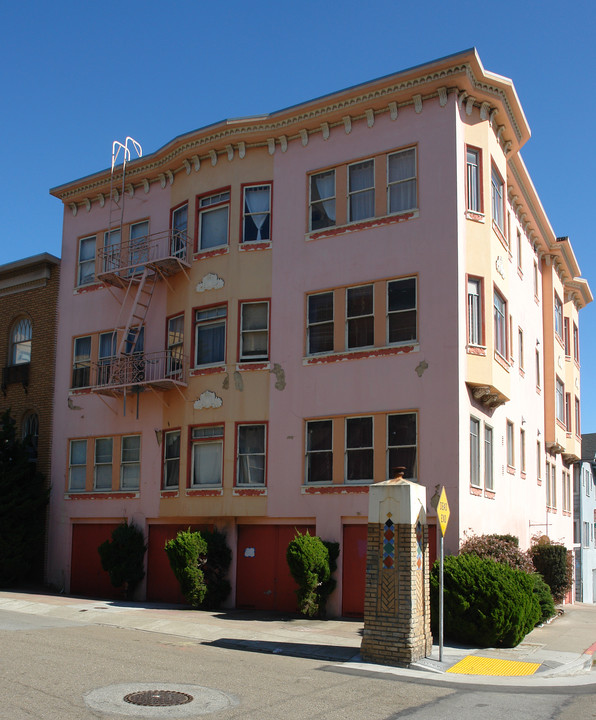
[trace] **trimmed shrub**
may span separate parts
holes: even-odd
[[[535,569],[530,556],[528,552],[524,552],[519,549],[519,541],[517,537],[510,535],[487,534],[483,535],[473,535],[467,538],[460,548],[460,554],[470,553],[482,558],[488,558],[528,573],[533,573]]]
[[[2,413],[0,420],[0,587],[6,587],[30,580],[40,580],[43,573],[43,563],[45,528],[45,513],[49,495],[43,475],[37,471],[35,462],[31,462],[28,444],[17,438],[16,424],[8,409]]]
[[[126,600],[132,596],[137,585],[143,578],[145,574],[143,563],[144,555],[147,549],[142,531],[132,523],[130,525],[125,522],[112,531],[111,540],[107,540],[98,547],[102,567],[109,575],[112,585],[117,588],[122,586]]]
[[[529,574],[492,560],[478,557],[470,553],[457,556],[447,556],[444,561],[444,632],[446,637],[458,642],[472,644],[479,647],[515,647],[539,621],[541,616],[539,604],[533,592],[534,580]],[[439,563],[435,563],[431,572],[431,617],[434,633],[438,628]]]
[[[207,559],[201,568],[208,588],[201,606],[207,609],[217,609],[228,596],[231,590],[231,585],[226,577],[232,560],[232,553],[227,543],[225,533],[216,529],[212,531],[205,531],[201,533],[207,544]]]
[[[546,536],[542,536],[530,549],[530,553],[536,571],[541,574],[544,580],[550,588],[554,601],[558,603],[563,601],[566,594],[572,588],[573,575],[572,566],[570,558],[571,554],[562,544],[554,543]]]
[[[555,615],[555,607],[550,588],[545,582],[539,573],[533,573],[531,576],[534,582],[533,592],[539,604],[541,613],[541,622],[546,622]]]
[[[192,607],[197,608],[202,604],[207,592],[207,587],[202,569],[207,557],[207,541],[197,532],[189,531],[179,531],[176,537],[165,543],[165,549],[173,572],[180,585],[181,591],[185,599]]]
[[[311,536],[308,532],[303,535],[299,533],[288,545],[286,556],[289,568],[292,575],[299,587],[296,591],[298,602],[299,612],[307,617],[324,616],[326,600],[335,587],[335,583],[331,583],[330,553],[328,548],[318,536]],[[335,565],[337,559],[339,548],[335,558]]]

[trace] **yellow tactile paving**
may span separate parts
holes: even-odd
[[[475,656],[467,656],[446,671],[450,673],[473,675],[500,676],[521,676],[534,674],[540,666],[540,663],[532,663]]]

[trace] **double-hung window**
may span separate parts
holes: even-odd
[[[353,417],[346,419],[346,477],[347,481],[373,481],[373,417]]]
[[[506,442],[507,464],[510,468],[515,466],[515,458],[514,435],[514,427],[513,422],[507,421],[506,428]]]
[[[308,304],[307,313],[307,340],[308,354],[311,355],[320,353],[333,352],[334,348],[334,294],[333,291],[309,295],[307,300]]]
[[[417,282],[415,277],[404,278],[387,282],[387,344],[410,342],[417,339]]]
[[[77,286],[85,285],[94,282],[95,278],[95,264],[96,242],[96,236],[92,236],[80,239],[79,244],[78,270],[77,275]]]
[[[269,302],[265,301],[257,302],[242,302],[241,307],[240,350],[240,362],[262,361],[268,359],[269,329]]]
[[[167,372],[168,376],[179,375],[183,369],[184,328],[184,315],[180,315],[169,319],[168,318],[167,338]]]
[[[86,472],[87,450],[87,439],[71,440],[69,451],[69,490],[74,491],[82,491],[86,489]]]
[[[94,478],[94,488],[97,490],[112,490],[112,473],[113,451],[113,438],[107,437],[105,438],[99,438],[95,439],[95,455]]]
[[[271,185],[265,183],[264,185],[250,186],[244,187],[243,198],[243,228],[242,243],[271,241]]]
[[[110,381],[112,366],[115,359],[117,338],[116,332],[100,333],[99,340],[98,365],[98,374],[97,385],[107,385]]]
[[[574,399],[574,405],[575,413],[574,411],[575,427],[575,434],[580,437],[581,434],[581,427],[580,423],[581,419],[580,406],[580,401],[576,396]]]
[[[480,421],[474,417],[470,417],[470,480],[472,486],[480,486]]]
[[[369,347],[374,345],[374,310],[373,285],[372,284],[347,289],[346,307],[347,343],[347,348]]]
[[[565,424],[565,390],[563,382],[557,377],[555,384],[555,402],[556,418],[560,423]]]
[[[237,446],[237,486],[253,485],[265,486],[266,436],[266,426],[262,424],[238,425]]]
[[[105,231],[104,236],[103,261],[103,271],[108,272],[114,271],[120,269],[121,235],[121,229],[119,228],[110,231]]]
[[[121,456],[120,479],[120,486],[122,490],[138,490],[140,485],[140,435],[134,435],[130,436],[123,436],[121,439]]]
[[[573,345],[574,359],[576,363],[579,363],[579,332],[577,326],[574,321],[573,326]]]
[[[389,214],[404,212],[417,208],[417,160],[415,147],[387,155],[388,210]]]
[[[199,219],[198,224],[199,228],[198,251],[206,251],[213,248],[222,247],[228,245],[229,223],[229,214],[230,194],[229,189],[221,192],[199,198]]]
[[[494,335],[495,349],[498,354],[504,358],[507,358],[507,339],[506,302],[497,290],[494,291]]]
[[[404,473],[404,478],[413,480],[417,479],[417,413],[399,413],[388,415],[387,421],[387,477],[392,479],[401,468]]]
[[[144,268],[144,264],[149,260],[149,246],[148,241],[149,225],[148,221],[135,223],[130,225],[129,232],[129,263],[131,267],[131,272],[142,272]]]
[[[192,428],[191,432],[192,454],[191,487],[212,486],[221,486],[223,471],[223,452],[224,430],[223,426],[205,426]]]
[[[323,172],[310,176],[310,230],[315,231],[336,225],[336,206],[335,169]]]
[[[524,369],[524,339],[523,330],[520,328],[518,328],[518,361],[519,369],[522,370]]]
[[[472,212],[482,213],[481,194],[481,183],[480,150],[471,147],[467,147],[466,154],[467,184],[467,209]]]
[[[308,421],[306,425],[306,483],[332,483],[333,463],[333,420],[318,420],[316,421]]]
[[[504,183],[495,167],[493,167],[491,173],[491,190],[492,212],[492,219],[495,224],[503,234],[505,234],[504,211]]]
[[[170,243],[170,254],[174,257],[186,259],[187,255],[187,245],[188,239],[187,235],[188,217],[188,205],[187,203],[172,210],[171,223],[172,223]]]
[[[163,477],[164,489],[168,489],[178,487],[179,483],[180,461],[180,430],[173,430],[164,433],[164,470]]]
[[[349,221],[351,222],[364,220],[375,216],[375,193],[374,160],[371,159],[348,166],[348,191]]]
[[[484,479],[485,489],[490,491],[494,490],[493,456],[493,429],[489,426],[485,425],[484,430]]]
[[[468,278],[467,304],[468,324],[468,345],[483,345],[482,322],[482,293],[481,295],[482,284],[480,279]]]
[[[75,338],[74,343],[72,383],[72,388],[88,387],[90,383],[91,347],[91,336]]]
[[[563,308],[562,303],[558,295],[555,292],[554,299],[554,316],[555,332],[562,342],[563,340]]]
[[[206,365],[215,365],[225,363],[226,339],[227,309],[225,305],[195,310],[195,367]]]
[[[525,474],[526,471],[526,447],[525,430],[520,428],[520,446],[519,450],[520,456],[520,471]]]

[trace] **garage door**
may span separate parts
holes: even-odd
[[[179,531],[194,530],[202,530],[211,529],[211,526],[203,525],[192,525],[186,524],[156,525],[150,525],[147,556],[147,600],[155,602],[186,604],[180,590],[180,586],[174,575],[169,563],[169,560],[164,548],[166,541],[175,538]]]
[[[352,617],[362,617],[364,613],[364,606],[366,571],[367,537],[367,525],[344,525],[343,530],[342,561],[342,615]]]
[[[116,589],[111,584],[108,573],[103,570],[97,547],[105,541],[111,539],[111,534],[118,524],[73,524],[72,532],[71,577],[70,590],[71,594],[110,599],[123,598],[123,589]]]
[[[237,577],[236,607],[241,608],[288,612],[297,612],[297,602],[295,592],[297,586],[290,573],[286,559],[286,551],[289,543],[295,536],[297,531],[303,534],[307,531],[315,535],[315,526],[273,525],[239,525],[238,530]]]

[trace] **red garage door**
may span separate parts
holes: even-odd
[[[344,525],[343,530],[342,563],[342,614],[345,616],[362,617],[364,613],[364,606],[366,571],[367,537],[367,525]]]
[[[240,525],[238,530],[237,575],[236,607],[288,612],[297,612],[297,604],[295,592],[297,586],[290,573],[286,559],[286,551],[289,543],[295,536],[297,531],[301,533],[308,531],[313,535],[316,529],[312,526],[275,525]]]
[[[118,524],[74,524],[72,535],[71,574],[70,593],[76,595],[114,599],[123,597],[123,591],[112,586],[107,572],[103,570],[97,547],[105,541],[111,539],[111,534]]]
[[[166,542],[175,537],[179,531],[188,530],[189,524],[181,525],[150,525],[147,556],[147,600],[158,602],[185,604],[186,602],[181,593],[179,584],[172,571],[164,547]],[[202,530],[211,529],[211,526],[201,525],[190,525],[191,530]]]

